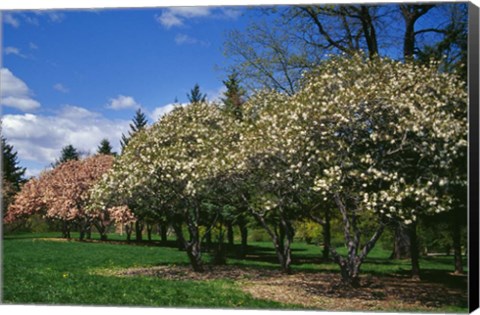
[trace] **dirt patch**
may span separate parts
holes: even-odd
[[[365,276],[361,278],[361,287],[356,289],[339,286],[340,278],[339,274],[320,272],[296,272],[290,275],[283,274],[277,270],[232,266],[224,266],[206,267],[204,272],[200,273],[193,272],[188,266],[170,266],[159,266],[148,268],[133,268],[114,271],[113,274],[117,276],[133,276],[137,275],[159,277],[170,280],[197,280],[206,281],[220,279],[228,279],[236,281],[241,289],[257,298],[271,300],[289,304],[295,304],[317,309],[341,311],[392,310],[417,310],[432,311],[447,306],[467,307],[467,292],[466,277],[459,278],[460,284],[453,287],[442,283],[414,280],[407,276],[398,275],[378,277],[374,276]]]

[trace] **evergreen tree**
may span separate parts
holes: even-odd
[[[104,138],[100,143],[100,144],[97,149],[97,153],[100,154],[111,155],[115,156],[117,154],[111,150],[113,149],[108,139],[106,138]]]
[[[146,126],[148,122],[146,117],[145,115],[139,107],[135,113],[135,115],[130,124],[130,129],[131,129],[128,133],[128,135],[122,134],[122,137],[120,142],[122,149],[123,150],[128,143],[131,137],[138,131]]]
[[[14,189],[18,191],[22,182],[24,182],[24,177],[26,169],[19,166],[19,162],[18,160],[17,153],[14,149],[13,146],[8,144],[5,138],[1,135],[2,157],[2,176],[3,180],[11,184]]]
[[[195,84],[194,88],[189,92],[191,93],[187,93],[187,96],[191,104],[205,102],[206,100],[206,94],[202,94],[200,91],[199,85],[197,84]]]
[[[2,207],[1,211],[5,215],[6,210],[16,194],[20,190],[21,186],[25,181],[24,177],[26,169],[19,166],[18,156],[12,145],[8,144],[6,139],[1,134],[1,120],[0,122],[0,140],[1,149],[2,153],[0,163],[2,167],[1,200],[3,200],[0,203]]]
[[[240,85],[238,78],[238,73],[234,70],[223,83],[227,89],[224,93],[225,97],[221,99],[225,106],[226,111],[233,114],[237,119],[242,119],[242,111],[241,106],[245,101],[244,99],[246,92]]]
[[[61,155],[59,159],[53,164],[54,168],[60,164],[70,160],[79,160],[80,156],[80,154],[74,146],[70,144],[62,148]]]

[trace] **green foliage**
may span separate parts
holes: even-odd
[[[242,106],[245,101],[246,92],[240,85],[237,72],[233,71],[228,77],[228,79],[223,81],[224,86],[225,84],[226,90],[224,93],[224,98],[222,98],[222,102],[224,103],[225,109],[227,112],[233,115],[238,119],[242,119]]]
[[[20,166],[19,163],[17,153],[12,145],[8,144],[6,139],[1,135],[2,157],[2,178],[13,185],[14,189],[18,191],[22,182],[24,182],[24,177],[26,169]]]
[[[99,154],[112,155],[116,156],[116,153],[111,150],[113,149],[108,139],[106,138],[105,138],[101,140],[100,144],[97,149],[97,153]]]
[[[80,154],[77,150],[73,145],[70,144],[62,148],[60,158],[55,162],[53,166],[55,167],[61,164],[70,160],[79,160],[80,156]]]
[[[122,151],[123,151],[125,147],[133,136],[133,135],[147,126],[148,122],[148,121],[145,114],[144,114],[140,108],[138,108],[135,113],[135,115],[130,124],[130,131],[128,131],[128,135],[122,134],[122,137],[120,142],[121,144]]]
[[[1,135],[1,140],[2,154],[0,162],[2,164],[2,168],[1,197],[2,213],[5,214],[16,193],[20,190],[21,186],[25,181],[25,177],[24,179],[26,169],[20,166],[18,160],[17,153],[14,149],[12,145],[8,144],[5,138]]]
[[[200,92],[200,88],[198,84],[195,84],[195,85],[191,91],[189,92],[191,93],[187,93],[187,97],[189,100],[189,101],[191,104],[196,103],[201,103],[206,102],[206,99],[207,95]]]
[[[294,225],[296,233],[296,238],[304,241],[308,244],[320,244],[322,241],[322,229],[321,225],[317,223],[310,220],[306,220],[304,221],[299,221]]]
[[[268,242],[270,239],[270,237],[264,229],[254,228],[256,229],[251,229],[249,232],[249,238],[254,242]]]

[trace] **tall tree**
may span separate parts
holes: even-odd
[[[224,104],[226,111],[234,115],[238,119],[242,119],[242,105],[244,104],[245,100],[246,91],[240,86],[240,82],[238,78],[238,73],[234,70],[228,77],[228,79],[223,81],[223,83],[227,89],[224,93],[224,97],[221,99]]]
[[[191,93],[187,93],[187,96],[191,104],[204,102],[206,101],[206,94],[202,94],[200,90],[200,88],[198,84],[195,84],[194,88],[189,92]]]
[[[419,18],[427,14],[436,5],[414,4],[401,4],[399,7],[402,15],[404,19],[405,26],[403,53],[405,60],[414,60],[416,41],[416,35],[419,34],[418,31],[415,31],[415,24]]]
[[[132,123],[130,123],[130,130],[128,133],[128,135],[122,134],[122,138],[120,142],[121,144],[122,152],[128,143],[131,138],[135,133],[144,128],[145,128],[148,123],[148,121],[145,114],[144,114],[140,108],[136,110],[134,118],[132,119]]]
[[[233,62],[232,68],[237,70],[245,85],[250,90],[266,88],[292,95],[298,90],[303,71],[313,68],[321,62],[333,55],[345,54],[350,56],[362,50],[371,58],[376,55],[388,57],[399,60],[417,60],[430,47],[445,46],[444,41],[451,42],[453,38],[458,38],[458,32],[451,32],[459,29],[460,24],[451,21],[466,19],[466,3],[452,4],[394,4],[308,5],[290,6],[262,10],[269,19],[263,23],[251,22],[244,31],[234,30],[228,34],[224,46],[225,53]],[[448,14],[449,10],[463,13]],[[466,51],[465,47],[454,52]]]
[[[5,180],[13,184],[16,189],[19,189],[21,183],[24,182],[24,177],[26,169],[20,166],[19,167],[19,163],[17,153],[12,145],[8,144],[6,139],[1,135],[2,157],[2,175]]]
[[[24,177],[26,169],[20,166],[19,165],[17,154],[12,145],[8,144],[5,138],[1,135],[1,140],[2,154],[1,158],[2,168],[2,212],[5,213],[5,209],[7,209],[14,196],[21,188],[21,184],[25,181]]]
[[[105,138],[101,140],[100,144],[97,149],[97,153],[100,154],[111,155],[115,156],[117,154],[111,150],[113,149],[108,139],[106,138]]]
[[[135,113],[135,115],[130,124],[130,131],[128,132],[128,136],[122,134],[121,144],[122,152],[126,149],[125,148],[134,135],[146,127],[148,123],[146,116],[139,107]],[[143,228],[142,217],[139,215],[137,215],[137,221],[136,219],[135,224],[136,240],[138,241],[142,240],[142,234]]]

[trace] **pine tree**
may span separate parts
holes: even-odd
[[[21,189],[21,184],[25,182],[25,178],[24,177],[26,169],[19,166],[19,162],[18,160],[17,153],[12,146],[7,143],[6,139],[1,136],[2,158],[1,162],[2,166],[2,184],[1,189],[2,207],[2,211],[5,215],[6,210],[16,194]]]
[[[10,146],[2,135],[1,139],[2,153],[2,178],[6,181],[12,184],[15,189],[18,190],[21,184],[25,180],[24,177],[26,169],[19,166],[19,162],[18,160],[17,153],[11,144]]]
[[[59,159],[53,164],[54,168],[60,164],[70,160],[79,160],[80,156],[80,154],[74,146],[70,144],[62,148],[61,155]]]
[[[135,112],[135,115],[130,124],[130,129],[131,129],[128,133],[128,135],[122,134],[122,137],[120,142],[122,149],[123,150],[128,143],[131,137],[138,131],[146,126],[148,122],[146,117],[145,115],[140,108]]]
[[[221,99],[225,106],[225,110],[230,113],[234,115],[238,119],[242,119],[242,109],[241,107],[245,101],[244,99],[246,92],[240,85],[238,78],[238,73],[234,71],[229,75],[227,80],[223,82],[227,90],[223,93],[225,97]]]
[[[200,91],[199,85],[197,84],[195,84],[194,88],[189,92],[191,93],[187,93],[187,96],[191,104],[205,102],[206,100],[206,94],[202,94]]]
[[[106,138],[105,138],[101,140],[100,144],[97,149],[97,153],[100,154],[111,155],[115,156],[117,154],[111,150],[113,149],[108,139]]]

